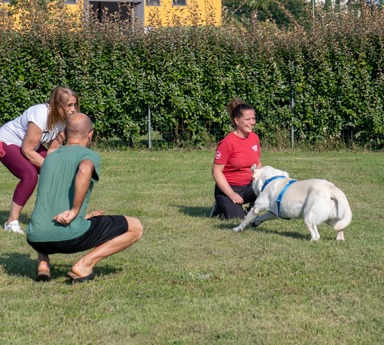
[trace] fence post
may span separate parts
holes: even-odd
[[[291,147],[293,150],[294,146],[294,139],[295,131],[293,123],[294,119],[294,109],[295,105],[294,90],[294,72],[295,68],[294,63],[294,59],[292,62],[292,70],[291,89],[291,107],[292,117],[291,136]]]
[[[152,137],[151,133],[152,135],[151,126],[151,112],[150,105],[148,105],[148,148],[151,149],[152,147]]]

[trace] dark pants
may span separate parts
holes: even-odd
[[[213,216],[218,216],[222,219],[231,219],[238,218],[243,219],[245,215],[245,210],[243,209],[243,205],[235,204],[215,185],[214,195],[216,203],[216,209]],[[251,207],[256,199],[256,196],[252,188],[252,183],[248,184],[249,185],[239,186],[231,185],[232,189],[237,193],[243,198],[245,204],[251,203]]]

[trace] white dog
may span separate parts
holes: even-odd
[[[243,231],[248,224],[252,222],[256,227],[265,221],[278,218],[288,219],[303,218],[305,224],[311,235],[311,240],[316,241],[320,239],[320,237],[317,226],[324,222],[334,227],[337,232],[336,240],[344,240],[344,234],[343,230],[349,225],[352,219],[352,212],[348,201],[344,193],[332,183],[322,179],[312,179],[297,181],[290,178],[287,172],[276,169],[270,166],[265,166],[257,169],[255,164],[251,169],[253,172],[253,189],[258,196],[253,207],[239,226],[232,230],[236,232]],[[266,211],[268,212],[258,216],[261,211]]]

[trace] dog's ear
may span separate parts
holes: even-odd
[[[258,180],[264,169],[262,168],[258,168],[260,169],[255,168],[253,172],[253,178],[254,180]]]
[[[254,191],[256,195],[260,194],[263,183],[264,185],[265,179],[261,176],[264,169],[263,167],[258,169],[256,167],[254,170],[253,175],[253,179],[252,186]]]
[[[256,163],[255,165],[254,163],[251,167],[251,171],[254,172],[257,167]]]

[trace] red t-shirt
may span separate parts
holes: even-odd
[[[214,159],[214,163],[220,165],[225,165],[223,173],[230,185],[235,185],[240,186],[248,184],[252,181],[252,172],[250,169],[253,164],[259,164],[261,154],[260,151],[260,146],[258,134],[251,132],[247,138],[241,138],[232,132],[231,132],[218,144]]]

